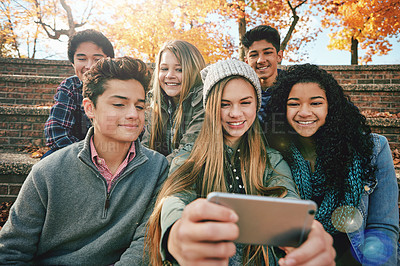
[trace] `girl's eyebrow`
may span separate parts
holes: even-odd
[[[162,65],[167,66],[169,65],[166,63],[161,63],[160,66]],[[179,63],[173,65],[177,66],[181,66],[181,64]]]
[[[249,99],[250,99],[254,98],[252,96],[248,96],[243,98],[242,97],[241,101]]]
[[[324,99],[324,100],[326,99],[322,96],[313,96],[315,97],[311,97],[311,99]]]
[[[291,97],[293,98],[288,98],[287,101],[292,100],[299,100],[299,98]]]
[[[311,100],[318,99],[324,99],[324,100],[326,99],[322,96],[315,96],[310,98]],[[292,98],[288,98],[287,101],[292,100],[299,100],[299,98],[293,97]]]
[[[249,96],[245,97],[239,100],[241,101],[249,99],[250,99],[254,98],[252,96]],[[221,99],[221,101],[229,101],[231,100]]]

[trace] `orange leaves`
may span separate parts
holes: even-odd
[[[334,49],[346,50],[350,51],[351,38],[357,39],[360,45],[360,48],[366,50],[364,57],[361,59],[365,62],[370,62],[374,54],[385,54],[391,50],[391,45],[386,39],[390,37],[397,37],[400,32],[400,18],[399,20],[400,9],[399,0],[362,0],[340,1],[334,0],[332,1],[327,1],[326,13],[324,23],[324,27],[333,27],[336,31],[332,34],[329,48]]]
[[[145,1],[135,4],[130,1],[121,1],[107,9],[108,16],[112,15],[112,21],[107,21],[107,27],[104,27],[105,34],[114,40],[119,40],[115,42],[116,49],[121,54],[134,56],[142,59],[148,62],[154,62],[157,54],[164,42],[173,39],[182,39],[190,42],[199,48],[208,63],[217,61],[222,58],[230,57],[233,51],[233,46],[232,41],[220,25],[210,21],[208,16],[213,13],[218,6],[219,2],[210,0],[191,0],[185,1],[171,0],[167,1],[163,0],[154,0],[152,1]]]

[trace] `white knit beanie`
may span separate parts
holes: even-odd
[[[235,75],[244,77],[253,85],[255,89],[258,102],[258,112],[261,105],[261,87],[258,76],[254,70],[247,63],[237,60],[227,59],[229,60],[220,61],[216,63],[212,64],[201,70],[201,76],[203,83],[203,105],[205,109],[207,98],[211,89],[216,83],[225,78],[231,76]]]

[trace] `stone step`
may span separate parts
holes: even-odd
[[[15,201],[18,194],[22,185],[30,171],[33,165],[40,160],[31,158],[30,154],[22,152],[9,151],[0,148],[0,203],[2,202]]]
[[[0,145],[4,148],[15,150],[24,148],[31,145],[40,147],[45,145],[44,130],[44,125],[50,113],[50,107],[27,107],[5,106],[0,106]]]

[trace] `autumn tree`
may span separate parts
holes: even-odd
[[[64,35],[68,37],[75,33],[77,28],[81,27],[86,24],[93,8],[93,0],[82,0],[78,2],[63,0],[58,1],[54,0],[3,0],[0,5],[0,34],[1,38],[0,45],[0,55],[5,56],[22,57],[27,56],[34,59],[37,51],[38,42],[42,40],[41,47],[46,46],[46,40],[51,39],[59,40]],[[22,54],[21,50],[21,46],[26,47],[27,52]]]
[[[15,32],[15,28],[18,22],[18,12],[14,11],[12,6],[10,0],[5,0],[0,3],[0,12],[1,16],[0,17],[0,57],[8,57],[15,56],[15,53],[19,57],[21,56],[17,39],[17,35]]]
[[[329,0],[327,1],[323,0],[325,15],[323,21],[324,27],[329,27],[333,31],[330,35],[330,42],[327,48],[334,49],[351,51],[351,65],[357,65],[359,59],[366,63],[372,61],[372,56],[376,54],[380,55],[384,55],[391,51],[391,45],[388,38],[394,37],[399,39],[400,27],[400,0]],[[358,48],[366,50],[365,54],[362,58],[358,56]]]
[[[93,0],[88,0],[86,1],[82,0],[78,3],[74,1],[61,0],[57,1],[49,0],[28,0],[25,2],[30,2],[33,6],[33,10],[31,14],[35,19],[35,23],[40,25],[50,39],[59,39],[63,35],[70,37],[75,33],[77,28],[81,27],[86,24],[91,14],[93,6]],[[75,9],[70,8],[74,4]]]
[[[133,3],[126,1],[121,1],[117,3],[102,3],[104,12],[97,15],[96,23],[106,35],[115,41],[115,49],[121,54],[135,56],[149,62],[154,62],[155,58],[163,43],[169,40],[176,39],[180,39],[185,40],[195,45],[202,53],[207,62],[214,62],[219,59],[229,57],[233,51],[233,44],[230,36],[215,23],[207,20],[207,16],[214,10],[213,1],[205,0],[190,0],[186,1],[168,0],[154,0],[152,1],[140,1]],[[109,18],[106,20],[102,19],[105,17]]]
[[[291,56],[284,56],[289,61],[296,62],[306,54],[300,53],[301,47],[315,39],[321,30],[310,26],[310,22],[312,13],[308,10],[307,0],[275,0],[271,1],[253,0],[234,0],[232,1],[220,1],[221,6],[219,10],[220,14],[236,21],[240,40],[248,28],[262,24],[266,24],[278,29],[281,35],[281,49],[287,52]],[[239,46],[239,54],[240,60],[244,58],[243,48]]]

